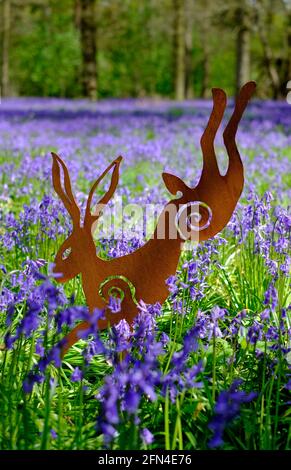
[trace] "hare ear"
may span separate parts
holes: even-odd
[[[168,190],[172,195],[176,195],[179,192],[183,192],[181,193],[185,194],[189,188],[187,186],[180,178],[176,176],[169,173],[162,173],[162,177],[166,187]]]
[[[89,194],[87,202],[85,215],[84,222],[84,227],[87,227],[90,231],[92,225],[99,217],[103,206],[107,204],[112,197],[115,191],[118,184],[119,178],[119,167],[122,160],[122,156],[120,156],[112,162],[95,182],[92,187]],[[97,205],[97,209],[95,215],[91,215],[91,209],[92,199],[95,191],[99,184],[105,176],[114,166],[111,178],[110,186],[104,195],[99,201]]]
[[[70,178],[68,170],[65,164],[61,158],[56,154],[52,153],[53,162],[52,169],[52,175],[53,185],[56,192],[59,196],[68,212],[71,215],[74,225],[80,225],[80,210],[76,202],[72,191]],[[61,169],[63,173],[64,189],[62,186]]]

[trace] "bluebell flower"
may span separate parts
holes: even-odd
[[[241,406],[242,404],[251,402],[257,395],[256,393],[252,392],[248,394],[246,392],[238,390],[239,386],[242,384],[242,380],[235,380],[227,391],[222,391],[219,395],[214,410],[214,416],[210,422],[209,427],[213,433],[213,436],[207,445],[211,448],[214,448],[223,445],[223,433],[228,424],[234,420],[239,415]]]
[[[26,378],[23,383],[23,389],[25,393],[31,393],[32,390],[35,383],[42,383],[44,380],[44,376],[38,373],[32,372],[30,372]]]
[[[6,325],[7,327],[11,325],[15,311],[15,303],[11,302],[7,307],[6,316]]]
[[[71,375],[71,378],[72,382],[80,382],[82,380],[83,376],[82,372],[79,367],[76,367]]]
[[[271,282],[268,288],[265,293],[264,304],[268,306],[269,304],[271,308],[274,311],[278,304],[278,294],[273,282]]]
[[[129,390],[125,392],[124,397],[124,408],[129,414],[133,414],[137,412],[141,397],[140,393],[136,392],[133,388],[130,388]]]
[[[152,444],[154,440],[154,436],[153,435],[147,428],[143,428],[140,432],[140,436],[144,445],[150,445]]]
[[[121,310],[121,302],[122,304],[121,298],[114,296],[110,296],[109,299],[108,307],[112,313],[119,313]]]
[[[257,322],[258,321],[254,321],[253,325],[250,326],[247,333],[247,340],[250,344],[254,345],[259,341],[262,339],[263,330],[263,326],[262,324]]]
[[[44,350],[42,339],[38,339],[36,343],[35,351],[37,355],[38,354],[41,357],[43,357],[45,352],[45,348]]]

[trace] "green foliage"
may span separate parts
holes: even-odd
[[[210,312],[215,305],[228,309],[229,318],[222,318],[220,328],[225,328],[243,309],[247,309],[248,314],[242,325],[244,331],[236,336],[211,339],[207,348],[201,340],[197,351],[190,354],[189,367],[202,361],[205,367],[205,374],[202,379],[203,387],[181,391],[173,402],[161,394],[154,403],[144,396],[139,409],[142,426],[148,427],[156,437],[152,448],[179,450],[207,449],[211,433],[208,426],[214,414],[215,402],[220,391],[227,389],[236,377],[243,378],[248,391],[255,390],[258,395],[256,401],[242,408],[240,416],[226,427],[224,450],[290,449],[290,410],[285,403],[289,400],[287,390],[283,387],[287,380],[286,363],[279,350],[272,351],[265,341],[259,340],[254,347],[248,340],[246,334],[247,329],[255,321],[260,322],[260,313],[264,308],[264,296],[271,278],[261,257],[254,254],[255,241],[252,231],[242,244],[238,245],[235,237],[226,229],[223,235],[229,242],[213,252],[212,268],[206,278],[206,291],[202,298],[193,300],[188,288],[180,288],[183,310],[188,314],[180,315],[168,300],[163,307],[163,315],[157,319],[159,332],[165,332],[169,337],[166,355],[160,358],[160,370],[167,371],[174,354],[181,350],[184,337],[193,326],[199,312]],[[30,339],[26,339],[21,336],[13,349],[7,350],[0,342],[0,449],[63,449],[100,449],[104,447],[102,435],[96,433],[96,420],[100,413],[100,404],[96,397],[105,379],[112,371],[112,364],[102,354],[97,354],[87,368],[83,380],[79,383],[72,382],[71,375],[76,366],[83,370],[84,360],[82,354],[86,342],[81,340],[68,351],[60,369],[51,365],[45,383],[36,384],[31,394],[23,393],[23,382],[32,366],[39,359],[34,351],[36,342],[41,336],[41,331],[35,331]],[[112,448],[125,450],[141,447],[138,435],[138,428],[130,417],[123,412],[118,430],[119,434]],[[141,162],[124,172],[124,183],[133,186],[135,191],[140,189],[138,177],[141,173],[151,176],[156,172],[147,162]],[[39,257],[49,259],[56,251],[62,240],[55,240],[49,244],[37,242]],[[67,295],[76,293],[76,304],[84,304],[81,280],[79,276],[66,286]],[[278,290],[280,306],[287,305],[288,279],[281,275],[278,281]],[[25,254],[16,251],[4,261],[12,273],[25,258]],[[185,286],[188,274],[182,265],[193,258],[192,252],[184,251],[180,264],[179,279]],[[63,334],[57,334],[53,321],[46,335],[48,350]],[[32,225],[27,243],[32,244],[37,240],[38,227]],[[34,191],[40,196],[45,189],[37,180],[33,180]],[[24,315],[26,305],[18,305],[15,323]],[[2,338],[6,330],[5,317],[0,318],[0,331]],[[18,206],[12,207],[17,214],[26,200],[24,195]],[[9,283],[10,273],[1,280],[3,286]],[[102,332],[102,339],[108,339],[108,332]],[[276,357],[274,371],[269,366]],[[149,128],[148,137],[153,138],[153,131]],[[43,317],[48,319],[48,312],[43,310]],[[49,383],[49,378],[54,379],[56,384]],[[275,320],[279,312],[273,312]]]
[[[51,7],[49,11],[36,8],[29,12],[32,18],[29,22],[29,27],[25,29],[25,24],[22,25],[23,30],[15,37],[14,46],[11,51],[12,72],[15,84],[20,95],[53,96],[79,96],[81,91],[79,82],[80,66],[81,60],[78,33],[72,21],[71,0],[66,0],[62,2],[51,2]]]
[[[161,30],[160,25],[155,23],[155,19],[161,12],[157,4],[150,5],[150,2],[138,2],[130,0],[119,4],[119,13],[117,18],[113,6],[109,4],[102,12],[100,8],[99,30],[105,33],[100,35],[99,46],[99,92],[101,97],[112,96],[116,97],[129,96],[133,97],[156,94],[163,95],[169,95],[172,91],[172,69],[171,65],[172,51],[172,45],[168,31]]]
[[[174,97],[174,23],[175,13],[172,0],[153,0],[146,2],[139,2],[135,0],[117,0],[113,2],[101,0],[96,2],[97,10],[96,18],[97,26],[97,84],[99,97],[128,97],[161,96]],[[10,70],[10,86],[12,94],[28,96],[46,96],[77,97],[82,95],[81,79],[82,65],[76,4],[73,0],[48,0],[35,3],[24,0],[23,8],[19,9],[12,2],[11,15],[9,64]],[[207,46],[208,66],[207,95],[212,85],[223,87],[228,93],[233,94],[235,87],[237,39],[237,25],[234,12],[237,4],[235,0],[229,8],[230,13],[225,13],[225,5],[220,2],[208,1],[208,27],[206,35],[201,29],[205,13],[205,5],[199,0],[192,4],[190,14],[192,23],[191,70],[189,74],[194,96],[201,96],[205,73],[205,46]],[[278,69],[283,91],[288,65],[288,35],[286,27],[288,20],[282,8],[275,10],[270,17],[266,11],[262,11],[262,24],[265,29],[273,64]],[[270,81],[266,66],[264,52],[258,29],[252,27],[251,36],[251,78],[255,79],[259,77],[262,84],[258,93],[262,96],[271,96]]]

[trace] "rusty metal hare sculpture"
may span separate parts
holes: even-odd
[[[92,227],[101,215],[102,209],[112,197],[118,184],[121,156],[113,161],[92,186],[88,197],[84,221],[81,225],[80,210],[73,194],[69,173],[65,164],[59,156],[53,153],[52,177],[54,188],[62,201],[73,222],[73,231],[60,248],[55,259],[54,273],[59,273],[58,282],[66,282],[81,273],[83,287],[89,309],[92,313],[95,308],[104,309],[104,319],[98,320],[98,329],[104,329],[125,319],[131,324],[138,312],[137,303],[141,300],[147,303],[164,302],[168,295],[168,291],[165,281],[176,272],[183,242],[190,239],[201,241],[209,239],[222,230],[230,219],[243,189],[244,181],[243,165],[236,144],[235,138],[239,122],[256,86],[254,82],[249,82],[242,87],[236,101],[233,113],[223,133],[224,142],[229,158],[228,170],[223,177],[219,171],[214,146],[214,140],[223,117],[226,106],[226,93],[220,89],[213,89],[213,108],[206,128],[201,139],[201,146],[203,157],[203,167],[201,177],[197,187],[191,188],[178,177],[168,173],[163,173],[162,177],[167,188],[174,197],[166,204],[159,218],[153,235],[142,247],[127,255],[107,260],[98,257],[92,233]],[[110,187],[99,202],[93,215],[91,206],[94,193],[98,185],[110,170],[112,170]],[[81,322],[67,335],[63,350],[63,355],[79,338],[79,331],[88,327],[87,322]],[[114,295],[119,297],[121,302],[120,312],[112,313],[108,306],[109,298]],[[193,211],[200,216],[193,219]],[[173,227],[178,229],[173,237]]]

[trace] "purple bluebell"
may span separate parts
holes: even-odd
[[[80,382],[82,380],[83,376],[83,374],[80,368],[78,367],[76,367],[71,375],[71,378],[72,382]]]
[[[253,392],[249,393],[239,390],[239,386],[242,384],[242,380],[235,380],[228,390],[220,392],[215,405],[214,412],[214,416],[210,422],[209,427],[213,433],[213,436],[207,445],[211,448],[219,447],[223,445],[223,437],[224,431],[228,424],[232,422],[240,413],[241,404],[248,403],[256,398],[257,394]]]
[[[151,445],[154,441],[154,436],[147,428],[143,428],[140,432],[140,436],[142,440],[142,442],[146,445]]]

